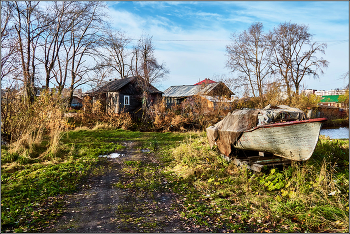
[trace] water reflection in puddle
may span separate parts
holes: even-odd
[[[98,157],[115,158],[121,157],[125,156],[125,154],[115,153],[117,152],[106,155],[99,155]]]

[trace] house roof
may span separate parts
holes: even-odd
[[[216,82],[207,78],[205,78],[205,79],[193,85],[200,85],[205,84],[216,83]]]
[[[183,85],[181,86],[172,86],[165,90],[163,94],[163,96],[172,97],[185,97],[192,96],[198,94],[199,91],[201,87],[200,86],[192,85]]]
[[[120,79],[116,79],[112,81],[111,81],[106,84],[102,86],[92,90],[86,93],[98,93],[113,92],[117,91],[132,81],[136,80],[138,78],[136,77],[130,77],[128,78]],[[163,93],[160,91],[152,85],[150,83],[149,88],[149,90],[147,90],[151,93]]]
[[[172,86],[165,90],[163,94],[163,96],[168,97],[187,97],[195,95],[206,95],[213,90],[216,86],[220,84],[221,83],[216,82],[215,83],[211,83],[206,85],[203,87],[199,85],[188,85],[176,86]]]
[[[322,102],[338,102],[338,99],[340,95],[326,95],[321,97],[323,98],[319,101]]]

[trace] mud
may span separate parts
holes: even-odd
[[[43,232],[103,233],[114,232],[200,232],[206,230],[200,230],[194,226],[187,220],[182,219],[179,211],[176,207],[177,195],[168,190],[155,191],[135,194],[132,189],[125,189],[117,188],[114,184],[123,180],[125,171],[121,169],[126,165],[122,162],[133,160],[156,163],[158,162],[155,156],[149,153],[147,149],[140,150],[136,150],[137,143],[133,142],[122,142],[127,147],[122,151],[118,151],[120,156],[109,158],[107,156],[103,164],[103,173],[99,175],[88,178],[81,186],[80,190],[76,193],[65,196],[65,204],[63,214],[57,221]]]

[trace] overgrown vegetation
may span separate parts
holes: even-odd
[[[150,115],[147,122],[137,122],[128,114],[105,114],[101,103],[91,104],[90,100],[85,100],[84,109],[74,112],[72,117],[64,117],[65,105],[57,93],[43,93],[30,105],[23,101],[17,93],[6,92],[6,97],[2,99],[2,130],[7,144],[2,146],[1,169],[2,193],[2,230],[19,232],[43,230],[48,220],[56,219],[61,213],[63,195],[75,191],[84,182],[84,178],[100,171],[98,166],[100,162],[98,155],[123,149],[119,142],[127,140],[137,141],[157,155],[162,162],[158,165],[152,163],[130,162],[124,167],[129,170],[133,181],[115,185],[151,197],[157,191],[171,191],[177,193],[180,199],[176,209],[180,209],[183,217],[208,231],[215,232],[231,231],[240,232],[305,232],[345,232],[348,228],[348,186],[349,180],[348,167],[349,144],[348,140],[333,140],[321,137],[312,158],[305,163],[296,163],[287,168],[265,169],[264,173],[254,173],[237,167],[223,159],[216,149],[210,149],[205,134],[189,132],[193,130],[201,130],[221,120],[231,109],[260,106],[261,99],[240,100],[217,107],[211,111],[203,99],[196,97],[167,109],[164,103],[158,103],[149,110]],[[308,107],[317,105],[317,97],[308,97],[300,95],[292,98],[292,103],[303,110]],[[159,222],[143,219],[144,225],[139,226],[145,231],[159,230]],[[274,94],[274,89],[270,89],[265,101],[275,105],[286,104]],[[119,216],[138,219],[143,217],[124,213],[122,205]],[[149,131],[155,132],[134,132],[121,129]],[[128,226],[121,224],[120,228],[127,230]],[[174,133],[180,131],[188,133]]]
[[[266,169],[260,174],[239,168],[223,159],[216,149],[211,150],[204,133],[145,133],[120,130],[108,130],[108,126],[102,126],[92,130],[81,128],[60,134],[60,139],[57,150],[51,157],[39,158],[34,161],[25,160],[10,151],[10,147],[2,146],[2,230],[23,231],[34,231],[44,227],[47,221],[60,215],[63,194],[75,191],[86,175],[91,175],[98,170],[98,155],[123,149],[119,142],[130,140],[140,142],[140,147],[150,149],[160,161],[158,164],[135,161],[125,162],[126,177],[131,176],[132,180],[125,179],[114,185],[121,188],[129,189],[151,196],[158,191],[171,191],[178,194],[179,200],[174,209],[179,209],[184,218],[211,232],[306,232],[347,232],[348,228],[349,187],[348,160],[349,151],[348,140],[332,140],[321,136],[311,160],[303,163],[295,163],[289,167]],[[159,229],[157,222],[144,219],[143,230],[152,232]],[[121,206],[117,215],[127,218],[143,218],[124,211],[128,207]],[[48,140],[33,151],[46,151],[49,146]],[[121,223],[121,227],[128,228]]]
[[[2,187],[1,191],[2,205],[1,230],[6,231],[22,232],[29,231],[40,231],[46,224],[48,220],[53,219],[60,215],[62,204],[62,195],[75,191],[87,175],[92,176],[98,169],[99,160],[98,155],[104,154],[118,150],[124,147],[117,142],[128,140],[140,140],[152,150],[156,150],[158,146],[157,142],[162,142],[169,147],[174,146],[174,142],[182,140],[184,136],[174,133],[164,133],[161,135],[143,135],[139,132],[135,132],[119,130],[106,130],[106,127],[101,126],[93,130],[85,128],[78,128],[72,131],[60,133],[56,151],[47,157],[30,158],[26,159],[11,151],[11,146],[2,146],[1,169],[1,179]],[[33,148],[32,155],[37,155],[48,150],[50,147],[49,141],[44,140],[39,147]]]
[[[287,105],[289,101],[281,97],[277,86],[268,91],[263,98],[244,98],[231,102],[216,103],[214,108],[208,106],[207,100],[199,96],[195,96],[187,99],[183,102],[167,108],[165,102],[161,101],[149,107],[147,119],[141,121],[131,117],[129,113],[114,114],[105,112],[101,103],[97,101],[92,106],[90,98],[84,99],[84,109],[77,111],[76,115],[69,118],[69,127],[73,129],[76,127],[85,126],[90,128],[94,127],[97,123],[105,125],[111,128],[120,128],[134,130],[165,132],[172,131],[179,131],[183,132],[197,130],[204,130],[208,127],[216,123],[226,116],[228,112],[236,109],[247,108],[264,108],[267,104],[276,105]],[[301,94],[295,95],[291,98],[292,106],[299,108],[304,111],[311,109],[316,109],[320,98],[314,95],[308,95]]]
[[[245,169],[241,169],[226,161],[215,151],[211,150],[204,133],[196,139],[188,138],[179,146],[170,152],[174,160],[167,170],[175,173],[179,185],[174,187],[178,192],[183,194],[184,217],[195,220],[197,224],[213,227],[212,231],[217,232],[225,231],[236,232],[348,232],[349,197],[348,158],[349,151],[348,140],[338,141],[322,138],[318,143],[312,160],[302,163],[295,163],[285,168],[278,168],[266,169],[264,173],[254,173]]]

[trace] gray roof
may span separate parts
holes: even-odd
[[[200,88],[200,86],[194,85],[184,85],[180,86],[172,86],[165,90],[163,94],[163,96],[170,97],[186,97],[195,95],[199,92]]]
[[[212,83],[204,86],[198,85],[188,85],[176,86],[172,86],[165,90],[163,94],[164,97],[187,97],[195,95],[205,95],[209,93],[212,89],[216,87],[219,83]]]
[[[138,78],[136,77],[129,77],[131,78],[117,79],[113,80],[102,86],[92,90],[86,93],[98,93],[111,92],[115,92],[117,91],[126,85],[130,82]],[[151,93],[163,93],[150,84],[149,86],[149,90],[147,90]]]

